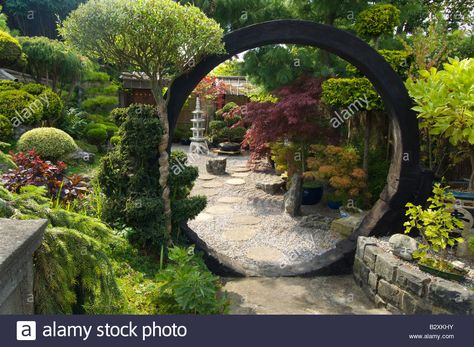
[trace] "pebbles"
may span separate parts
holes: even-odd
[[[207,209],[188,224],[214,253],[226,260],[227,264],[248,275],[260,276],[269,274],[286,275],[293,275],[307,271],[314,258],[333,248],[340,237],[325,228],[308,227],[308,218],[302,223],[302,217],[293,218],[282,212],[283,196],[273,196],[256,189],[256,182],[274,178],[279,176],[252,172],[246,166],[247,157],[228,157],[227,164],[232,177],[207,175],[205,162],[210,158],[204,156],[192,164],[199,167],[200,175],[191,194],[198,192],[208,197]]]

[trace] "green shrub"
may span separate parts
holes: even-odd
[[[242,142],[246,133],[246,129],[242,127],[237,127],[233,128],[227,128],[223,129],[222,134],[223,137],[232,142]]]
[[[365,37],[374,38],[384,34],[392,34],[395,27],[400,24],[400,10],[395,6],[388,4],[377,4],[363,11],[358,16],[355,25],[356,32]]]
[[[104,219],[114,225],[128,227],[130,240],[135,243],[152,251],[156,254],[165,241],[163,206],[159,181],[159,154],[158,149],[162,132],[161,124],[155,108],[147,105],[132,105],[128,110],[128,115],[119,130],[120,141],[111,152],[102,159],[98,177],[100,185],[106,197],[104,205]],[[199,197],[187,198],[193,182],[197,177],[198,173],[196,168],[181,164],[177,165],[175,160],[184,160],[184,158],[177,159],[176,154],[172,154],[170,165],[170,186],[172,203],[173,233],[174,240],[178,238],[180,223],[196,216],[204,208],[206,203],[205,198]]]
[[[201,256],[194,253],[194,247],[186,248],[175,247],[170,249],[169,258],[170,262],[166,268],[159,273],[156,279],[160,282],[159,292],[157,300],[158,309],[160,314],[202,314],[206,315],[215,314],[222,314],[226,312],[228,305],[227,298],[220,296],[219,292],[221,285],[219,278],[211,273],[205,264]]]
[[[0,141],[5,141],[9,140],[13,133],[13,126],[10,120],[6,117],[2,115],[0,115]]]
[[[212,135],[216,135],[218,132],[226,127],[226,122],[224,121],[214,120],[216,121],[212,121],[209,123],[209,127],[211,134]]]
[[[230,102],[226,104],[222,109],[223,112],[226,113],[238,107],[238,105],[237,104],[233,102]]]
[[[0,92],[11,90],[16,90],[20,88],[21,86],[21,84],[17,82],[8,80],[0,80]]]
[[[42,118],[43,114],[44,102],[38,97],[36,97],[22,90],[9,90],[0,92],[0,113],[11,120],[12,124],[15,126],[22,124],[37,124]]]
[[[106,141],[107,141],[108,137],[107,131],[105,127],[97,126],[96,127],[90,128],[86,133],[86,138],[88,142],[97,146],[100,151],[102,146]]]
[[[408,72],[410,68],[413,57],[408,51],[404,50],[378,50],[379,54],[383,56],[384,58],[399,75],[405,80],[408,76]],[[364,75],[356,68],[350,64],[346,68],[349,73],[359,77]]]
[[[100,95],[95,97],[87,99],[82,102],[82,108],[86,111],[91,113],[106,114],[110,112],[117,106],[118,102],[118,96],[108,96]]]
[[[122,298],[116,282],[111,256],[111,249],[124,248],[124,241],[115,236],[109,228],[95,219],[57,208],[50,208],[50,199],[45,197],[45,187],[25,186],[19,194],[12,194],[0,185],[0,207],[2,201],[7,202],[7,206],[11,206],[11,210],[0,208],[0,217],[11,218],[22,219],[47,219],[49,223],[41,247],[35,252],[34,291],[35,314],[104,313],[121,313],[123,305]]]
[[[48,128],[36,128],[27,132],[21,136],[18,142],[18,150],[24,152],[35,149],[41,158],[53,161],[64,159],[69,154],[73,152],[78,148],[72,137],[62,130],[55,128]]]
[[[9,66],[14,64],[18,62],[21,58],[22,54],[22,50],[19,41],[6,32],[0,31],[0,66]]]
[[[111,145],[115,146],[119,144],[121,140],[121,137],[119,136],[112,136],[110,140]]]
[[[33,95],[37,96],[41,94],[46,90],[49,88],[41,84],[33,83],[28,83],[26,84],[21,85],[20,89],[32,95]]]
[[[471,237],[469,240],[469,247],[472,252],[474,252],[474,237]]]
[[[54,92],[50,89],[46,88],[41,94],[42,100],[47,100],[42,104],[44,105],[43,114],[43,120],[45,120],[49,126],[53,126],[60,123],[64,115],[64,106],[63,102],[59,96]]]
[[[65,112],[65,116],[61,119],[61,123],[60,128],[76,139],[81,138],[85,135],[86,129],[89,123],[88,118],[88,113],[72,108]]]
[[[128,108],[116,108],[111,111],[110,115],[114,122],[117,126],[121,126],[122,124],[126,119]]]

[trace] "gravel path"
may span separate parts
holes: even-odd
[[[312,259],[334,247],[340,236],[331,231],[301,226],[304,217],[294,218],[283,212],[283,195],[270,195],[255,187],[256,182],[270,179],[274,179],[279,176],[252,172],[247,167],[248,156],[227,157],[227,176],[214,176],[207,174],[205,166],[206,162],[211,156],[192,156],[190,164],[199,168],[200,175],[190,195],[205,195],[208,199],[208,206],[197,218],[189,222],[190,226],[222,262],[240,272],[250,276],[276,276],[295,275],[307,272]],[[326,216],[328,222],[339,215],[335,212],[320,205],[303,207],[303,214]],[[188,148],[172,148],[186,150]]]

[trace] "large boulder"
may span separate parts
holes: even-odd
[[[206,164],[206,169],[209,174],[216,175],[225,175],[226,173],[226,167],[227,159],[225,158],[217,158],[215,159],[209,159]]]
[[[302,177],[299,175],[294,175],[291,180],[291,185],[289,191],[285,194],[284,201],[284,207],[286,212],[292,216],[297,216],[301,215],[301,207],[303,194]]]
[[[413,254],[418,248],[418,244],[416,240],[406,235],[402,234],[395,234],[389,238],[389,243],[392,249],[393,254],[405,260],[409,261],[413,260]]]

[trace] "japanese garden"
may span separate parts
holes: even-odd
[[[0,11],[0,313],[5,314],[386,314],[474,314],[474,0],[307,1],[303,0],[69,0],[7,0]]]

